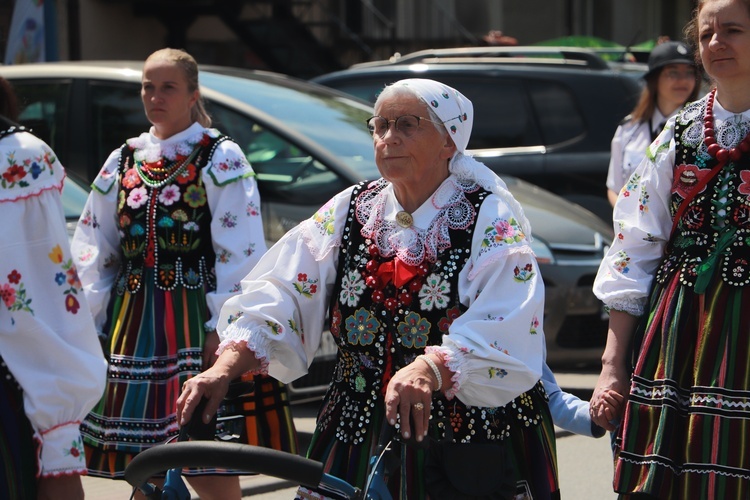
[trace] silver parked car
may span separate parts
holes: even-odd
[[[337,192],[361,180],[379,178],[370,137],[364,122],[372,113],[371,105],[335,90],[282,75],[265,72],[212,67],[201,68],[201,90],[216,127],[233,138],[242,147],[257,174],[267,242],[274,243],[286,231],[311,215]],[[47,63],[0,67],[0,73],[13,84],[22,101],[21,123],[31,128],[55,150],[75,186],[65,190],[66,205],[73,215],[82,209],[81,187],[90,184],[109,153],[127,139],[148,129],[143,111],[139,92],[142,63],[107,62]],[[533,227],[534,246],[546,287],[545,329],[549,364],[599,362],[606,335],[606,321],[602,319],[601,307],[590,287],[606,245],[611,240],[612,230],[593,214],[533,185],[512,177],[503,177],[511,191],[522,204]],[[331,375],[335,346],[328,335],[307,376],[291,384],[292,396],[318,395],[326,388]]]

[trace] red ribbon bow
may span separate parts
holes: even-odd
[[[394,260],[382,263],[378,268],[376,274],[384,286],[390,281],[393,281],[394,285],[399,289],[409,282],[418,274],[416,266],[409,265],[397,258],[392,259]]]

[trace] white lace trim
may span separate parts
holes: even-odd
[[[248,349],[253,352],[260,361],[261,365],[258,369],[250,371],[247,373],[267,375],[269,363],[269,354],[271,350],[271,341],[263,334],[253,332],[250,328],[242,327],[232,324],[224,332],[224,340],[222,340],[217,350],[217,355],[219,355],[230,346],[239,345],[243,345]]]
[[[470,154],[457,152],[452,159],[449,165],[449,171],[463,182],[474,183],[500,197],[508,206],[521,227],[528,241],[532,242],[532,233],[529,221],[526,217],[520,204],[512,195],[502,179],[485,165],[474,159]]]
[[[194,146],[202,140],[204,134],[208,135],[212,138],[217,138],[221,133],[215,129],[205,129],[198,124],[194,124],[184,131],[166,140],[162,141],[157,139],[150,133],[144,133],[137,137],[126,140],[129,147],[134,148],[134,159],[137,161],[153,162],[163,158],[173,161],[179,156],[188,156],[193,150]]]
[[[406,264],[416,266],[426,260],[434,263],[439,252],[450,247],[449,229],[465,229],[471,225],[476,218],[476,212],[473,206],[465,197],[465,192],[476,191],[476,184],[463,185],[449,180],[441,185],[430,198],[432,204],[438,211],[426,230],[413,226],[406,228],[402,227],[392,220],[385,220],[385,209],[390,193],[383,189],[377,192],[371,189],[365,190],[359,195],[356,205],[356,218],[363,226],[361,234],[375,242],[383,258],[397,257]],[[378,184],[384,184],[388,181],[380,180]]]
[[[645,299],[637,299],[619,298],[606,302],[606,305],[609,310],[614,310],[627,313],[636,316],[640,316],[644,313],[645,307]]]
[[[464,358],[458,350],[446,345],[434,345],[425,347],[425,354],[434,353],[441,357],[446,366],[452,373],[451,380],[452,384],[450,388],[443,392],[448,400],[453,399],[459,391],[461,386],[461,381],[465,378],[462,369],[466,363]]]
[[[319,231],[313,218],[309,218],[299,225],[299,229],[303,241],[317,263],[325,259],[331,251],[341,246],[340,240],[336,237],[325,235],[321,236]]]

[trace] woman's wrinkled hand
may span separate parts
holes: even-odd
[[[205,407],[204,414],[200,417],[204,423],[209,423],[215,413],[218,409],[228,389],[230,380],[227,376],[223,374],[217,369],[210,367],[207,371],[203,372],[188,380],[183,384],[182,391],[177,400],[177,419],[180,426],[187,425],[192,417],[193,413],[203,397],[208,400]]]
[[[621,418],[626,405],[629,386],[629,377],[627,371],[624,367],[619,368],[611,366],[605,366],[601,372],[590,401],[590,406],[589,410],[592,421],[601,427],[609,431],[615,430],[617,421]]]
[[[387,387],[385,398],[386,419],[391,425],[395,425],[397,418],[400,420],[401,434],[404,439],[409,439],[413,436],[420,443],[427,435],[429,424],[433,389],[435,389],[436,382],[433,372],[427,364],[419,360],[415,361],[396,372]]]
[[[177,401],[177,419],[180,426],[186,425],[190,420],[196,407],[204,397],[208,400],[202,417],[203,423],[209,423],[213,415],[218,409],[229,387],[231,381],[248,371],[258,370],[260,362],[250,350],[243,344],[235,344],[227,347],[209,369],[188,380],[183,384],[182,391]]]

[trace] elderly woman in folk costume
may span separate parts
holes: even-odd
[[[178,405],[182,425],[188,422],[202,396],[208,398],[204,420],[217,408],[230,380],[246,372],[269,374],[285,382],[304,375],[323,335],[327,311],[330,315],[330,329],[339,347],[338,362],[321,408],[308,456],[324,463],[326,471],[359,487],[365,484],[369,459],[375,452],[382,430],[394,427],[401,437],[425,446],[406,446],[401,449],[401,464],[388,479],[394,497],[423,498],[458,498],[462,495],[542,499],[559,498],[553,426],[540,376],[544,365],[543,305],[544,289],[529,242],[530,227],[520,207],[497,175],[465,153],[473,121],[472,103],[456,90],[432,80],[408,79],[386,87],[375,104],[375,115],[368,120],[381,179],[352,186],[332,199],[312,217],[285,235],[243,281],[243,293],[224,304],[220,320],[220,356],[213,367],[185,384]],[[299,488],[301,498],[321,498],[325,493]],[[450,462],[456,457],[465,457],[463,463]]]

